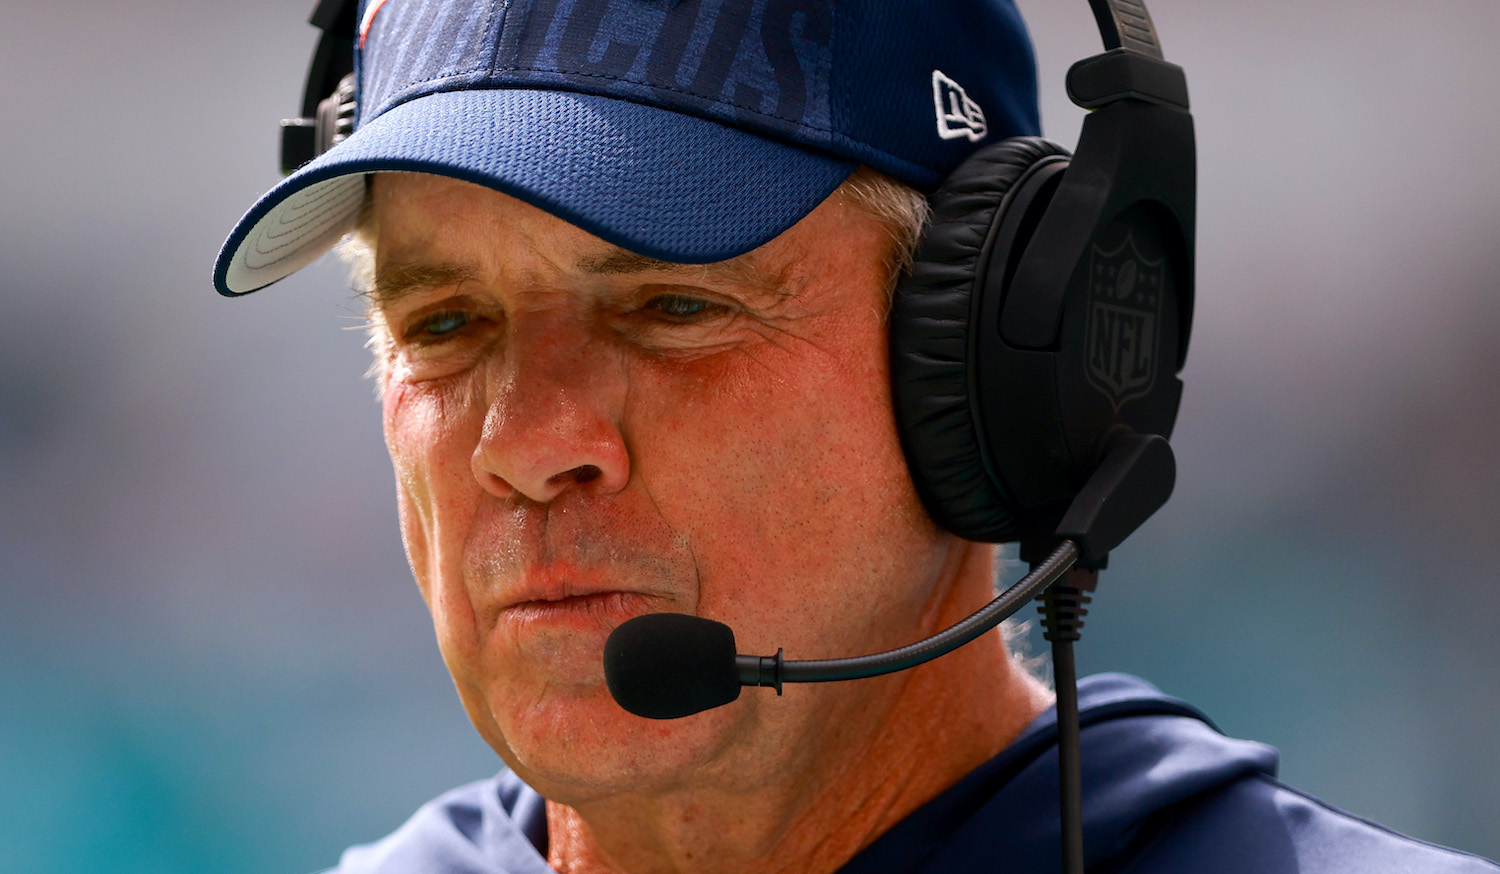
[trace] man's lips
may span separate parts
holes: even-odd
[[[598,591],[552,598],[534,598],[517,601],[506,606],[502,612],[513,610],[557,609],[575,609],[597,605],[605,605],[635,597],[645,597],[638,593],[615,590]]]
[[[603,681],[603,648],[607,636],[623,623],[637,616],[662,610],[663,598],[620,589],[599,589],[556,597],[536,597],[515,601],[500,610],[484,635],[487,639],[485,646],[497,660],[490,669],[497,675],[509,675],[516,672],[565,686],[599,686]]]
[[[535,568],[524,574],[521,582],[502,602],[501,611],[519,607],[546,606],[569,607],[595,600],[645,594],[631,588],[609,580],[593,579],[573,568],[559,567]]]
[[[538,574],[528,578],[526,586],[506,600],[500,611],[501,616],[516,621],[574,618],[604,622],[612,627],[636,615],[652,611],[652,602],[659,600],[658,596],[601,582],[587,582],[572,578],[561,578]]]
[[[552,556],[511,557],[510,561],[472,564],[465,585],[472,594],[490,602],[480,609],[494,620],[515,629],[534,624],[556,625],[578,631],[609,630],[640,614],[665,611],[680,612],[693,606],[692,590],[682,586],[678,568],[632,554],[614,554],[608,562],[579,562]]]
[[[550,636],[548,629],[565,632],[578,641],[597,633],[607,633],[631,618],[659,610],[660,606],[653,606],[653,598],[639,593],[619,591],[604,591],[560,598],[521,601],[502,610],[499,617],[501,623],[527,635],[539,633]]]

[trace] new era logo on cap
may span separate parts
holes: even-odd
[[[934,69],[932,73],[932,84],[938,134],[944,141],[964,137],[975,143],[983,138],[987,132],[986,120],[982,109],[958,83],[939,70]]]

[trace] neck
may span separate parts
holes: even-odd
[[[800,874],[832,872],[900,820],[1008,745],[1051,701],[1050,692],[1014,664],[996,632],[932,662],[899,674],[848,683],[822,684],[810,692],[827,696],[830,718],[808,742],[812,755],[798,757],[797,778],[730,790],[690,786],[648,797],[612,797],[576,807],[548,802],[549,863],[562,874],[638,874],[758,872]],[[970,543],[956,559],[960,585],[930,611],[927,634],[959,620],[992,597],[993,551]]]

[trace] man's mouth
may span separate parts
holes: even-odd
[[[503,619],[519,625],[546,624],[567,624],[579,631],[594,627],[608,630],[635,616],[652,611],[652,597],[641,593],[616,590],[601,590],[558,595],[554,597],[534,597],[516,602],[504,608],[500,613]]]

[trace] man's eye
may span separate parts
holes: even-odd
[[[426,339],[437,339],[456,332],[467,326],[472,320],[472,314],[460,311],[440,311],[425,316],[416,324],[415,329],[412,333],[413,339],[419,340]]]
[[[681,295],[660,295],[647,302],[646,307],[670,319],[680,321],[696,321],[719,314],[724,310],[723,305],[698,298]]]

